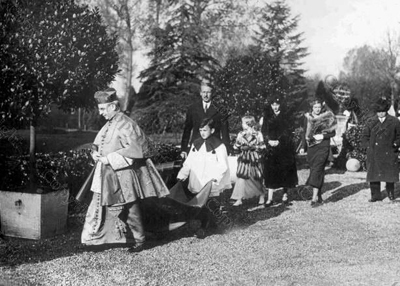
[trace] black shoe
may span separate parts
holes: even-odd
[[[323,202],[318,199],[317,201],[311,201],[311,207],[316,207],[322,205]]]
[[[374,198],[372,200],[371,198],[368,202],[374,203],[372,202],[382,201],[382,199],[380,198]]]
[[[317,203],[318,202],[320,205],[321,203],[322,205],[323,201],[322,197],[318,197]]]
[[[143,243],[141,244],[136,244],[130,248],[129,247],[128,252],[133,253],[138,253],[144,250],[144,245]]]
[[[389,200],[394,201],[395,200],[394,193],[389,191],[390,192],[387,192]]]
[[[273,205],[274,205],[274,201],[268,201],[265,203],[265,207],[269,207]]]
[[[201,228],[199,229],[195,232],[194,237],[198,238],[199,239],[204,239],[206,236],[206,232],[204,228]]]

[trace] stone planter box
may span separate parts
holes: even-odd
[[[61,190],[43,194],[37,193],[24,193],[18,192],[0,191],[0,210],[1,232],[6,236],[33,239],[37,240],[54,236],[65,232],[67,225],[69,190]]]

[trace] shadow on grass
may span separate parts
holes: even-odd
[[[259,221],[269,219],[280,215],[284,211],[289,208],[279,202],[276,204],[270,207],[261,208],[253,211],[247,211],[250,209],[258,205],[258,198],[244,200],[243,205],[236,207],[231,204],[229,199],[233,190],[226,190],[221,196],[221,209],[218,208],[212,212],[209,213],[216,224],[205,229],[205,236],[218,235],[225,235],[232,230],[246,228]],[[150,240],[148,240],[148,247],[156,247],[186,237],[198,236],[198,230],[201,229],[199,218],[195,218],[188,221],[184,226],[170,232],[156,233],[150,234]],[[282,196],[276,195],[277,198]]]
[[[68,219],[67,232],[50,238],[38,240],[33,240],[18,238],[4,237],[4,242],[0,248],[0,266],[4,266],[13,267],[22,264],[31,263],[35,263],[52,260],[60,257],[71,256],[86,251],[84,247],[80,242],[80,236],[82,228],[82,224],[72,219]]]
[[[108,245],[97,248],[88,248],[82,245],[80,241],[81,232],[83,227],[82,219],[70,217],[68,221],[68,228],[67,233],[50,238],[37,241],[13,238],[5,238],[5,243],[0,246],[0,266],[7,267],[14,267],[21,264],[38,263],[44,261],[50,261],[57,258],[78,255],[85,252],[91,252],[104,251],[108,249],[119,248],[127,250],[131,245]],[[217,228],[212,230],[207,231],[206,235],[226,235],[230,231],[236,229],[246,228],[254,224],[259,221],[267,220],[281,215],[285,210],[290,210],[290,205],[283,205],[280,200],[283,194],[282,190],[277,190],[274,194],[274,198],[277,202],[275,205],[249,212],[250,208],[257,206],[258,202],[258,198],[256,198],[245,201],[243,205],[238,207],[233,207],[229,202],[230,192],[224,193],[222,200],[223,210],[216,215]],[[149,249],[159,246],[184,238],[193,237],[198,227],[191,222],[188,222],[180,228],[170,231],[155,233],[146,233],[147,247]],[[341,188],[333,192],[326,202],[335,202],[355,193],[364,188],[368,187],[367,183],[355,184]],[[312,191],[308,194],[299,192],[299,189],[308,190],[305,186],[289,190],[289,196],[290,200],[298,200],[303,201],[311,198]],[[328,192],[339,187],[341,182],[329,182],[324,185],[323,191]],[[396,196],[399,196],[400,190],[396,188]]]
[[[58,258],[78,255],[87,252],[92,253],[104,251],[111,249],[119,248],[126,252],[131,245],[125,244],[113,244],[94,247],[90,246],[85,246],[81,244],[81,234],[83,226],[83,217],[68,217],[67,233],[46,239],[38,240],[31,240],[18,238],[6,237],[0,245],[0,267],[9,267],[13,268],[19,265],[39,263],[45,261],[50,261]],[[250,226],[258,221],[272,218],[278,216],[288,208],[279,203],[271,207],[249,213],[247,209],[257,205],[258,197],[255,200],[247,201],[243,206],[238,208],[234,207],[229,204],[223,203],[223,211],[213,214],[215,215],[216,227],[206,229],[205,236],[218,235],[226,235],[231,229],[244,228]],[[200,227],[200,221],[196,219],[187,221],[185,225],[171,231],[154,232],[146,231],[146,249],[158,247],[183,238],[193,237],[197,232]]]
[[[222,227],[219,225],[223,232],[238,228],[246,228],[259,221],[266,220],[278,216],[290,207],[285,205],[281,203],[282,194],[283,194],[282,190],[278,190],[274,192],[274,205],[267,207],[262,206],[258,205],[259,198],[258,197],[246,200],[243,200],[243,204],[239,206],[233,206],[229,198],[231,197],[232,190],[226,191],[225,192],[222,199],[222,203],[224,207],[224,213],[225,219],[224,224]]]
[[[311,200],[312,198],[313,192],[312,187],[305,185],[301,185],[303,186],[299,186],[296,188],[291,190],[289,194],[290,200],[297,201],[304,201]],[[341,183],[337,181],[332,181],[334,182],[328,182],[323,185],[322,190],[322,195],[325,193],[337,188],[341,186]]]
[[[347,185],[332,192],[330,196],[325,200],[325,203],[332,203],[337,202],[345,198],[355,194],[357,193],[361,190],[367,188],[369,188],[369,184],[366,182],[362,182],[364,183],[359,183]]]
[[[58,258],[74,256],[84,253],[93,253],[100,252],[112,249],[121,249],[126,252],[133,244],[108,244],[96,246],[86,246],[81,243],[81,234],[83,226],[82,221],[75,218],[69,218],[68,223],[67,230],[65,234],[58,235],[51,238],[36,240],[8,237],[3,237],[0,242],[0,267],[13,268],[23,264],[33,264],[53,260]],[[147,249],[162,245],[181,238],[190,236],[187,227],[183,227],[162,237],[151,233],[146,233],[146,247]]]
[[[342,174],[346,173],[346,170],[344,169],[331,168],[333,167],[326,169],[325,171],[325,175],[336,174]]]

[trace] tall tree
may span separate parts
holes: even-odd
[[[391,92],[391,102],[393,106],[398,99],[399,93],[400,67],[400,36],[389,32],[388,31],[386,37],[386,41],[381,49],[375,52],[376,56],[376,60],[373,62],[378,72],[378,74],[383,80],[387,80],[390,82]]]
[[[303,75],[304,71],[301,67],[301,59],[307,55],[306,48],[301,47],[301,33],[295,33],[299,18],[290,16],[290,8],[281,1],[277,1],[264,7],[256,13],[257,17],[258,28],[254,30],[253,45],[249,45],[247,50],[241,54],[231,53],[226,65],[217,73],[217,89],[222,104],[232,107],[231,113],[241,115],[249,112],[256,116],[260,116],[267,100],[273,95],[283,95],[291,107],[301,107],[301,99],[307,97],[305,79]]]
[[[344,60],[343,65],[344,70],[341,73],[339,77],[339,81],[346,82],[349,86],[353,97],[357,98],[361,108],[365,111],[366,115],[370,110],[373,103],[379,96],[385,96],[390,97],[391,91],[391,81],[390,77],[380,76],[385,69],[384,68],[386,64],[385,61],[386,55],[385,51],[366,45],[350,50],[347,54]],[[381,70],[378,69],[379,66]]]
[[[136,0],[132,1],[128,0],[78,0],[82,3],[86,3],[94,7],[98,7],[108,30],[118,35],[118,42],[119,66],[121,70],[120,75],[123,79],[124,91],[122,103],[122,108],[125,109],[128,102],[129,93],[131,89],[133,79],[137,65],[135,57],[135,53],[146,46],[142,39],[146,37],[146,33],[149,32],[148,23],[153,16],[149,13],[153,7],[153,3],[157,2],[161,5],[162,0]]]
[[[230,119],[230,126],[235,126],[235,123],[241,122],[239,117],[249,113],[257,117],[261,116],[268,95],[276,93],[274,81],[276,78],[276,71],[270,57],[256,46],[250,46],[246,54],[240,55],[233,54],[228,60],[225,66],[216,73],[215,80],[217,101],[220,106],[229,106],[229,114],[235,114]]]
[[[296,32],[300,16],[291,17],[291,9],[285,2],[280,0],[269,4],[268,2],[260,11],[260,18],[258,22],[258,29],[254,32],[256,33],[255,40],[257,44],[271,59],[271,63],[274,67],[274,83],[277,91],[286,93],[288,94],[287,98],[288,102],[294,104],[293,100],[298,103],[295,97],[304,93],[305,89],[304,69],[301,67],[303,58],[308,55],[307,48],[302,46],[303,38],[302,40],[303,33]],[[283,76],[290,84],[282,91],[281,80]],[[283,74],[280,73],[282,70]]]
[[[47,115],[50,111],[51,104],[56,104],[62,109],[67,110],[77,107],[90,107],[94,105],[93,95],[94,91],[105,86],[112,81],[118,70],[118,56],[115,50],[116,42],[116,36],[109,36],[101,22],[101,18],[98,10],[89,10],[87,6],[79,6],[68,0],[57,1],[45,0],[37,2],[5,0],[1,2],[0,7],[1,40],[0,51],[0,79],[2,88],[0,92],[0,113],[3,118],[10,119],[16,119],[29,122],[31,132],[30,149],[32,174],[31,182],[34,178],[35,130],[39,118]]]
[[[176,125],[182,125],[184,111],[186,107],[198,94],[199,82],[201,78],[210,78],[218,63],[210,54],[204,40],[208,31],[201,24],[202,18],[210,0],[200,0],[198,1],[181,1],[171,6],[171,17],[167,22],[164,28],[157,27],[154,31],[155,43],[150,53],[151,65],[140,73],[140,77],[150,88],[146,99],[137,106],[142,109],[137,119],[145,124],[151,121],[156,132],[165,131]],[[164,105],[160,105],[161,101]]]

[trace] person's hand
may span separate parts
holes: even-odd
[[[304,154],[304,148],[301,148],[299,151],[300,154]]]
[[[316,140],[323,140],[323,135],[321,134],[317,134],[312,137]]]
[[[348,123],[348,129],[350,129],[358,125],[352,123]]]
[[[101,157],[98,151],[92,151],[91,154],[92,158],[96,163],[100,158]]]
[[[187,152],[182,151],[180,155],[182,159],[186,159],[187,157]]]
[[[248,151],[250,149],[249,146],[242,146],[241,149],[243,151]]]
[[[278,145],[279,143],[279,141],[275,140],[269,140],[268,143],[270,146],[274,147]]]

